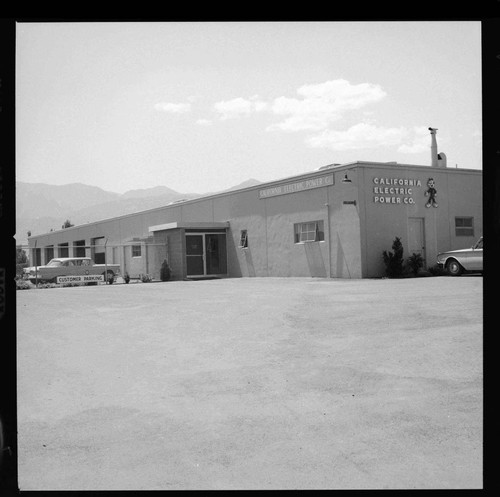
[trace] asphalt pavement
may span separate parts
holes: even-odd
[[[401,279],[339,280],[305,278],[249,278],[184,282],[146,283],[24,290],[17,292],[18,402],[18,464],[20,490],[412,489],[482,488],[482,333],[482,276]]]

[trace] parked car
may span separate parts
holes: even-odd
[[[450,251],[439,253],[437,256],[437,263],[439,267],[446,269],[449,275],[457,276],[465,272],[483,272],[483,237],[480,237],[478,241],[470,248]]]
[[[39,282],[51,282],[56,283],[58,277],[68,277],[68,281],[75,280],[73,281],[87,280],[90,282],[97,279],[90,276],[104,276],[106,280],[112,283],[115,276],[121,273],[119,264],[95,264],[90,257],[74,257],[72,258],[53,258],[47,265],[41,266],[33,266],[24,269],[25,275],[32,283]],[[84,278],[76,278],[80,276]]]

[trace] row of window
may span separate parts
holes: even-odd
[[[310,221],[312,222],[298,223],[294,224],[294,243],[300,243],[324,241],[324,228],[323,221]],[[474,236],[473,217],[455,217],[455,236]],[[241,230],[240,237],[239,248],[248,248],[248,230]]]
[[[86,257],[84,244],[86,242],[83,241],[79,242],[74,242],[74,251],[73,253],[74,257]],[[58,245],[58,257],[69,257],[69,243],[63,243]],[[54,246],[45,247],[45,257],[46,261],[50,261],[54,256]]]
[[[57,245],[57,254],[56,256],[54,244],[43,248],[44,258],[46,264],[55,257],[64,258],[70,257],[69,242],[65,242]],[[101,239],[93,239],[92,242],[94,249],[93,257],[96,264],[106,263],[105,262],[104,244],[100,243]],[[73,242],[73,257],[87,257],[86,249],[90,247],[85,245],[85,240],[82,240]],[[142,249],[141,245],[132,245],[132,257],[142,257]],[[34,252],[34,260],[37,265],[41,264],[42,248],[37,248]]]
[[[83,240],[83,243],[75,242],[73,250],[73,257],[86,257],[85,244]],[[69,243],[58,244],[58,249],[59,257],[69,257]],[[132,257],[141,257],[142,254],[141,245],[132,245]],[[48,246],[45,248],[46,254],[46,259],[49,260],[54,257],[54,246]]]

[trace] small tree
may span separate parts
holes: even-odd
[[[423,258],[421,254],[413,253],[407,260],[407,264],[410,269],[414,275],[417,275],[419,269],[423,267]]]
[[[160,273],[160,277],[161,281],[169,281],[171,277],[171,270],[169,265],[166,259],[165,259],[162,264]]]
[[[383,259],[386,266],[386,273],[389,278],[397,278],[402,276],[404,259],[403,256],[403,247],[400,238],[396,237],[393,243],[392,248],[393,252],[383,251]]]
[[[62,229],[65,229],[73,226],[75,225],[71,223],[69,219],[67,219],[62,226]]]
[[[23,247],[16,247],[16,276],[18,277],[22,277],[23,275],[23,269],[29,265],[29,263],[28,258],[26,252],[21,248]]]
[[[16,264],[23,264],[28,263],[28,258],[26,252],[21,248],[23,247],[16,247]]]

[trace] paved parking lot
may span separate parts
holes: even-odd
[[[244,489],[437,489],[482,488],[482,277],[468,276],[457,278],[437,277],[397,280],[330,280],[303,278],[254,278],[28,290],[17,292],[19,485],[21,490]]]

